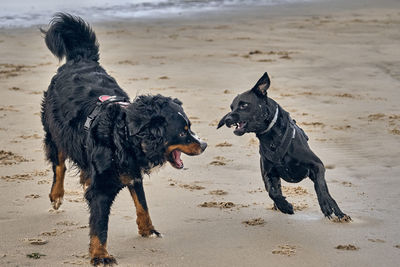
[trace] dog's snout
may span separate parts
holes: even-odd
[[[229,128],[233,123],[233,117],[230,115],[228,115],[225,119],[225,123]]]
[[[191,131],[191,136],[194,140],[194,142],[198,144],[200,148],[201,152],[200,150],[199,153],[205,152],[204,151],[207,147],[207,143],[201,140],[195,133]]]
[[[207,143],[206,142],[200,141],[200,147],[202,151],[203,153],[207,147]]]
[[[230,113],[225,119],[225,123],[228,127],[232,127],[231,126],[239,121],[239,117],[238,114],[234,113]]]

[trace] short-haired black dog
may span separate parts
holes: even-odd
[[[90,211],[90,244],[89,251],[92,265],[117,263],[115,258],[108,254],[106,247],[108,223],[110,208],[117,193],[124,187],[128,187],[136,207],[138,229],[141,236],[160,235],[153,227],[149,214],[143,189],[142,178],[143,173],[148,174],[152,168],[169,161],[174,168],[183,169],[183,163],[180,157],[181,152],[190,155],[198,155],[204,151],[207,144],[196,137],[190,128],[191,124],[184,112],[179,100],[159,95],[153,96],[139,96],[130,104],[128,96],[117,83],[99,64],[99,48],[95,34],[87,23],[78,17],[59,12],[52,20],[47,31],[41,30],[45,35],[45,41],[51,52],[61,60],[66,56],[66,63],[58,69],[57,73],[52,79],[48,89],[44,94],[42,105],[42,121],[45,133],[44,141],[47,158],[52,164],[54,175],[51,191],[49,196],[54,208],[58,209],[61,204],[64,193],[63,182],[66,169],[64,162],[69,158],[81,171],[81,184],[88,186],[85,195]]]
[[[321,160],[315,155],[307,144],[308,138],[301,128],[298,127],[295,122],[283,108],[273,100],[267,96],[267,90],[270,85],[270,80],[266,72],[251,90],[238,95],[233,101],[230,107],[232,111],[224,116],[218,124],[218,128],[226,124],[228,127],[235,126],[234,134],[240,136],[249,132],[254,132],[259,140],[261,157],[260,161],[262,176],[266,189],[274,203],[275,207],[284,213],[290,214],[294,213],[293,207],[285,198],[282,194],[280,178],[288,182],[295,183],[299,182],[308,176],[314,182],[314,186],[322,212],[326,217],[331,218],[332,212],[341,220],[350,220],[350,217],[342,212],[335,201],[328,192],[328,188],[324,177],[325,169]]]

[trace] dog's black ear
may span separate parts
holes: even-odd
[[[166,121],[165,117],[161,116],[156,116],[152,118],[151,119],[149,125],[149,129],[151,129],[152,134],[156,136],[164,136],[165,129],[163,126],[165,125]]]
[[[129,134],[131,136],[137,135],[140,132],[146,127],[150,129],[153,129],[153,131],[157,131],[157,129],[165,124],[166,120],[164,117],[160,116],[156,116],[152,118],[151,118],[149,122],[140,122],[142,123],[130,121],[128,124]]]
[[[144,126],[143,124],[139,123],[135,123],[132,121],[128,122],[129,137],[130,136],[134,136],[138,134],[140,132]]]
[[[226,117],[231,113],[228,113],[224,116],[223,117],[219,122],[217,128],[218,129],[224,125],[225,125],[225,121]]]
[[[259,79],[255,86],[252,89],[252,91],[256,93],[257,95],[266,96],[267,96],[267,91],[270,86],[270,80],[267,72],[265,72],[263,76]]]
[[[164,161],[164,157],[166,138],[166,125],[167,123],[165,117],[158,115],[153,117],[147,125],[149,126],[143,128],[143,136],[141,139],[141,146],[142,150],[145,154],[147,159],[154,165],[152,166],[162,165]]]

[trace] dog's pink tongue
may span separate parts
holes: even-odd
[[[178,168],[183,168],[183,162],[180,157],[181,153],[179,150],[175,150],[171,153],[173,153],[173,157],[176,165]]]

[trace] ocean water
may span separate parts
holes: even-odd
[[[13,27],[26,27],[47,24],[54,13],[59,12],[69,12],[83,17],[91,22],[98,21],[121,19],[153,17],[169,17],[178,16],[185,14],[197,13],[229,8],[239,8],[244,6],[267,5],[277,5],[312,1],[310,0],[0,0],[0,27],[4,28]]]

